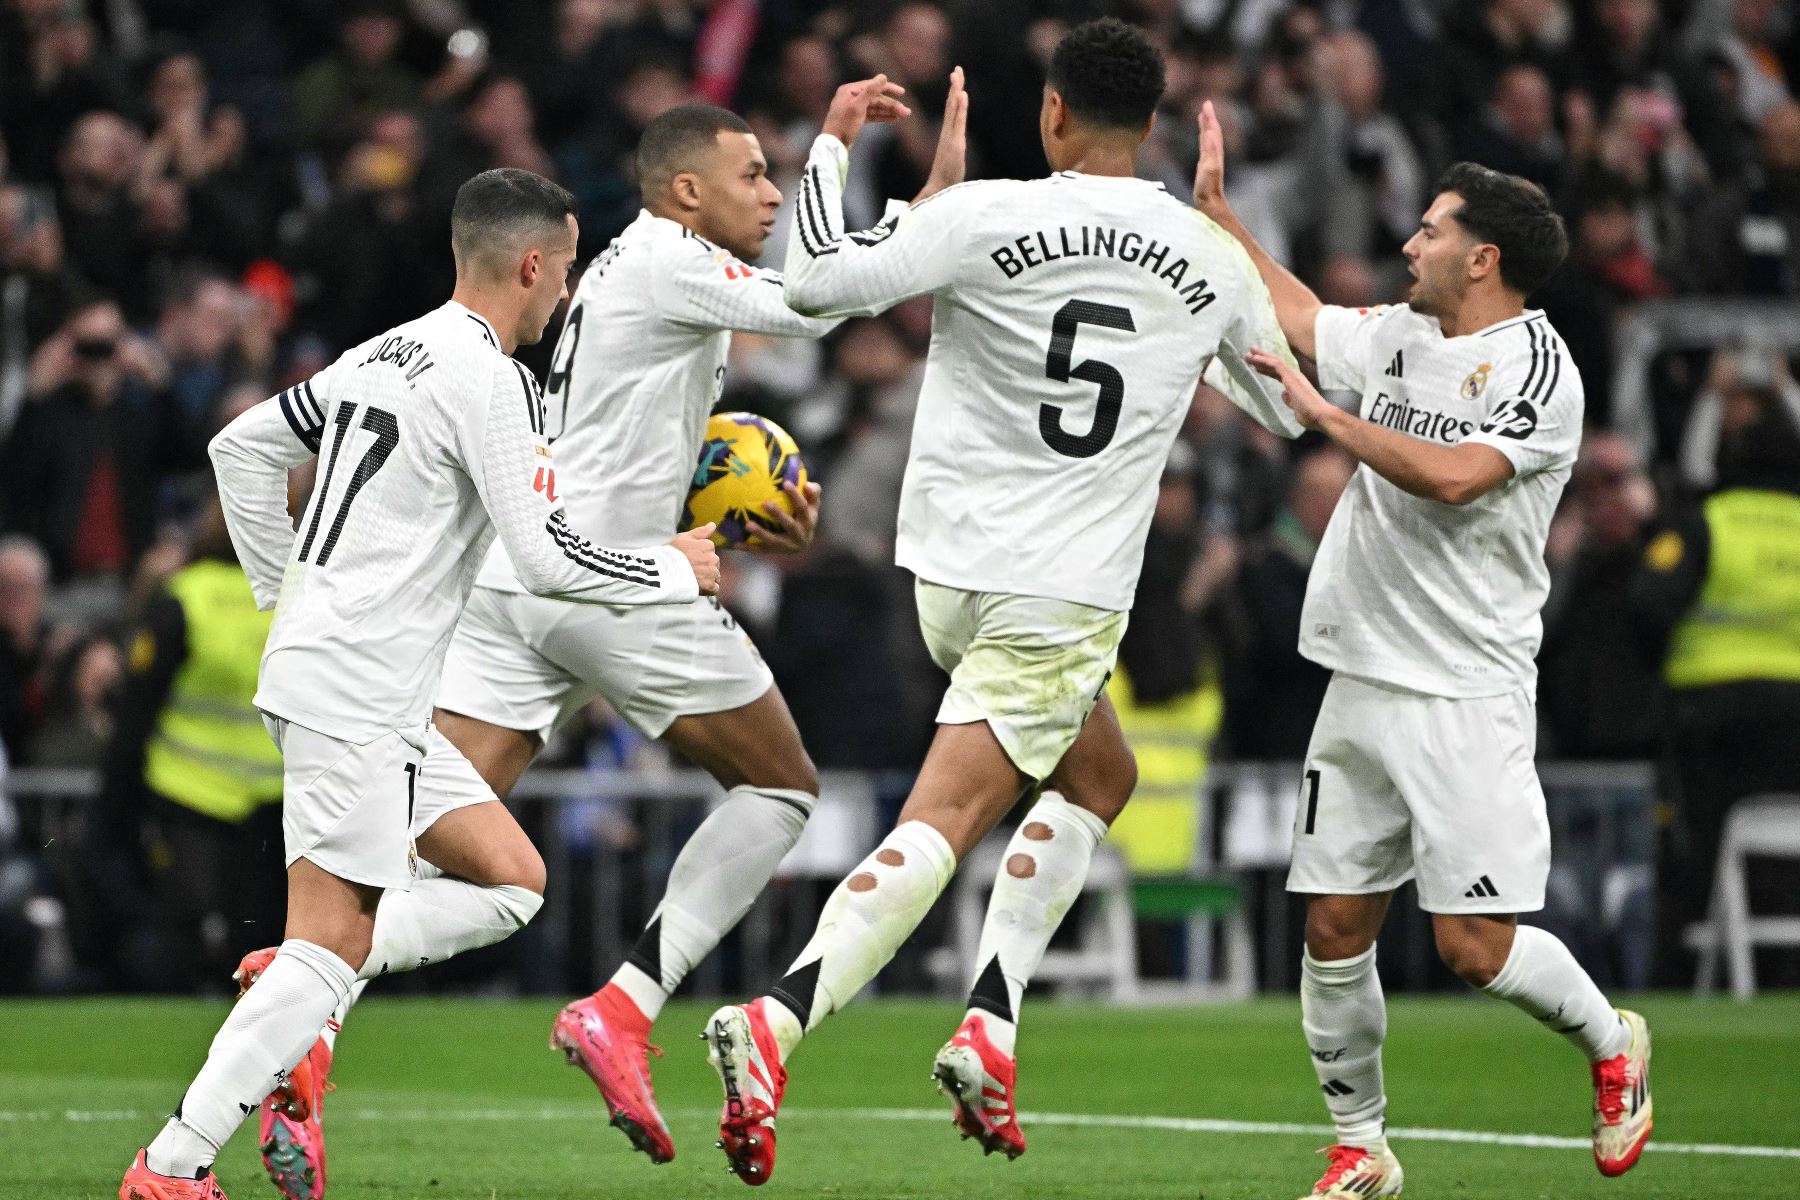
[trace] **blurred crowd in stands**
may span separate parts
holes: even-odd
[[[457,185],[482,168],[518,166],[556,177],[580,198],[582,260],[600,251],[638,210],[631,158],[638,129],[669,106],[700,97],[745,113],[788,197],[836,85],[881,70],[907,86],[915,117],[862,138],[846,198],[852,228],[875,222],[887,197],[914,195],[929,166],[950,65],[969,70],[971,177],[1041,174],[1036,118],[1044,65],[1063,28],[1111,11],[1149,27],[1167,54],[1169,90],[1141,167],[1180,197],[1191,188],[1199,104],[1213,100],[1227,132],[1230,196],[1257,236],[1332,303],[1365,306],[1396,299],[1408,281],[1400,253],[1446,164],[1465,157],[1541,182],[1568,219],[1570,262],[1538,297],[1583,373],[1591,437],[1552,534],[1540,711],[1544,754],[1582,759],[1665,759],[1674,743],[1663,646],[1700,585],[1671,591],[1644,549],[1710,492],[1735,483],[1800,491],[1800,395],[1780,340],[1733,339],[1622,362],[1619,331],[1654,302],[1707,296],[1723,303],[1800,303],[1800,11],[1782,0],[282,0],[0,0],[0,746],[13,767],[122,767],[109,750],[145,607],[192,551],[210,489],[205,442],[233,414],[310,375],[350,345],[444,300],[451,286],[446,216]],[[931,319],[924,299],[810,345],[739,336],[723,403],[772,415],[794,433],[826,488],[820,544],[795,562],[732,555],[727,600],[759,639],[821,767],[911,767],[923,747],[940,687],[913,626],[908,581],[891,566],[895,508]],[[1219,756],[1277,761],[1301,756],[1325,677],[1294,650],[1300,602],[1314,547],[1354,464],[1326,445],[1276,442],[1203,387],[1164,480],[1121,667],[1126,702],[1152,709],[1206,693],[1222,703],[1193,709]],[[24,898],[61,885],[0,794],[0,959]],[[556,747],[562,762],[635,761],[654,753],[596,709]],[[543,376],[557,329],[519,356]],[[1792,745],[1760,787],[1798,775]],[[1634,372],[1631,413],[1615,410],[1623,367]],[[765,261],[780,266],[786,214]]]

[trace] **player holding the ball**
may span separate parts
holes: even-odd
[[[673,1140],[656,1104],[648,1067],[648,1032],[669,993],[744,915],[801,833],[817,801],[818,776],[771,674],[748,637],[715,599],[659,609],[667,619],[638,620],[623,606],[540,603],[522,585],[503,549],[488,556],[448,650],[432,722],[466,759],[464,770],[420,780],[418,827],[507,795],[558,724],[598,695],[647,737],[662,738],[714,776],[730,793],[691,836],[673,865],[666,893],[628,960],[602,989],[567,1006],[553,1024],[551,1044],[594,1079],[615,1126],[656,1163],[673,1159]],[[839,322],[796,315],[784,302],[780,275],[747,264],[761,253],[781,199],[750,126],[726,109],[692,103],[663,114],[646,128],[636,154],[644,211],[587,269],[574,290],[545,391],[540,433],[555,443],[555,469],[540,463],[535,485],[579,527],[618,545],[637,545],[624,531],[665,530],[651,545],[689,527],[684,511],[712,408],[720,393],[732,330],[816,339]],[[773,553],[798,553],[811,544],[821,492],[797,470],[760,513],[733,512],[721,542]],[[543,889],[544,863],[516,823],[488,859],[504,865],[488,883]],[[313,1121],[292,1124],[288,1150],[322,1180],[323,1130]],[[764,422],[759,439],[787,436]]]

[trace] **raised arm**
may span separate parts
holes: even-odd
[[[537,383],[523,367],[511,360],[496,367],[486,400],[471,403],[464,417],[461,457],[522,584],[533,594],[578,602],[626,605],[680,603],[718,591],[718,559],[708,535],[711,526],[681,535],[665,545],[620,551],[594,544],[568,526],[563,508],[553,506],[557,491],[553,459],[544,433],[544,407]]]
[[[295,532],[288,510],[288,471],[316,456],[325,418],[327,376],[325,372],[241,413],[211,440],[208,450],[214,469],[227,527],[259,609],[268,610],[276,604]]]
[[[790,239],[784,279],[785,302],[796,311],[814,316],[846,316],[881,312],[902,301],[940,289],[953,281],[960,264],[963,237],[962,204],[956,194],[930,185],[912,207],[892,211],[870,230],[848,234],[843,229],[842,196],[850,146],[867,120],[892,120],[898,93],[883,75],[840,88],[809,156],[797,201],[794,236]],[[948,110],[947,134],[955,128],[956,113],[966,113],[966,104],[959,101]],[[960,89],[960,73],[953,80],[953,93]]]
[[[1242,245],[1269,292],[1282,333],[1296,353],[1315,359],[1314,326],[1322,302],[1303,282],[1266,252],[1231,208],[1224,195],[1224,137],[1211,101],[1206,101],[1200,113],[1200,159],[1195,178],[1194,206]]]
[[[790,308],[784,297],[782,274],[746,264],[728,252],[693,236],[658,244],[652,287],[656,308],[674,322],[705,329],[720,329],[785,337],[818,338],[836,328],[840,320],[809,317]]]

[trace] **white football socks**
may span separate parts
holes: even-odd
[[[806,1031],[815,1028],[826,1016],[849,1002],[886,964],[923,919],[956,870],[956,858],[949,844],[935,828],[919,820],[903,822],[836,888],[824,906],[816,932],[781,982],[771,992],[764,1009],[784,1060]]]
[[[1317,1076],[1341,1144],[1374,1150],[1385,1142],[1385,1101],[1381,1052],[1387,1024],[1384,999],[1376,967],[1376,951],[1373,947],[1354,958],[1322,962],[1305,953],[1300,987],[1304,1030]]]
[[[1590,1062],[1598,1062],[1624,1052],[1630,1041],[1630,1032],[1609,1002],[1562,942],[1552,934],[1539,928],[1518,924],[1507,961],[1485,991],[1519,1007],[1581,1049]]]
[[[1082,891],[1093,852],[1108,831],[1102,819],[1053,792],[1044,792],[1013,835],[997,874],[979,943],[977,976],[969,997],[969,1013],[981,1012],[988,1037],[1003,1054],[1014,1055],[1017,1023],[1024,990],[1040,964],[1054,932]]]
[[[147,1150],[149,1170],[168,1177],[196,1178],[210,1166],[219,1149],[316,1042],[322,1025],[349,993],[357,973],[334,953],[309,942],[292,939],[286,941],[252,988],[237,1002],[212,1042],[206,1061],[173,1116]]]
[[[801,836],[818,797],[796,790],[742,786],[732,789],[687,841],[672,867],[666,893],[631,954],[612,979],[652,1022],[682,979],[743,918]]]
[[[414,970],[502,940],[527,924],[543,904],[541,895],[513,884],[486,887],[448,876],[417,881],[409,891],[387,890],[377,907],[371,952],[358,977],[367,980],[384,974]]]

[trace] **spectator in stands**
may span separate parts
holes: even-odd
[[[9,439],[0,450],[0,530],[28,533],[46,548],[58,581],[84,576],[115,587],[153,538],[156,485],[169,473],[202,464],[205,438],[170,406],[120,403],[128,381],[154,391],[166,384],[167,368],[151,345],[130,332],[116,304],[102,300],[81,308],[39,351],[33,365],[30,395]]]
[[[1567,155],[1564,143],[1556,128],[1555,97],[1548,77],[1535,65],[1521,63],[1506,67],[1497,80],[1493,97],[1474,123],[1463,130],[1458,139],[1458,157],[1535,181],[1555,195],[1559,190],[1567,170]]]
[[[350,6],[339,27],[340,47],[330,56],[304,69],[293,84],[297,129],[302,142],[334,159],[361,137],[372,118],[382,111],[410,108],[420,100],[422,85],[417,75],[397,57],[405,30],[397,3],[369,0]]]
[[[89,769],[100,765],[115,724],[111,709],[123,672],[123,661],[118,646],[104,636],[86,633],[63,650],[51,668],[45,718],[27,746],[23,761],[34,767]]]
[[[1696,508],[1676,510],[1648,541],[1632,592],[1632,610],[1648,636],[1667,640],[1663,674],[1671,695],[1666,735],[1675,817],[1660,874],[1663,985],[1686,983],[1688,959],[1681,933],[1706,910],[1723,821],[1736,800],[1762,793],[1800,793],[1800,591],[1800,428],[1782,398],[1776,367],[1768,358],[1720,353],[1710,383],[1726,399],[1719,407],[1717,489]],[[1782,903],[1792,903],[1791,876],[1782,875],[1774,893]]]
[[[153,951],[142,956],[152,987],[182,989],[199,979],[220,987],[243,953],[279,938],[285,903],[281,853],[281,759],[253,703],[262,647],[274,614],[259,611],[232,549],[216,499],[210,496],[196,535],[194,557],[168,578],[133,629],[130,672],[120,704],[118,732],[106,756],[101,807],[112,814],[134,814],[150,830]],[[134,823],[115,816],[117,829]]]
[[[1788,100],[1770,106],[1758,130],[1758,161],[1747,170],[1745,177],[1713,192],[1693,220],[1695,253],[1691,256],[1702,288],[1715,293],[1789,299],[1800,297],[1800,103]]]
[[[1559,0],[1479,0],[1454,6],[1444,26],[1443,40],[1436,50],[1435,110],[1453,129],[1468,125],[1493,98],[1500,76],[1510,66],[1524,64],[1538,67],[1560,91],[1571,76],[1567,43],[1570,31],[1569,12]]]
[[[1582,447],[1563,512],[1555,520],[1548,548],[1553,584],[1544,615],[1545,630],[1539,677],[1539,708],[1546,735],[1540,746],[1551,756],[1577,759],[1644,760],[1656,758],[1663,714],[1660,646],[1647,645],[1632,622],[1622,620],[1644,549],[1646,531],[1657,512],[1657,495],[1632,444],[1616,434],[1601,433],[1590,436]]]
[[[1356,31],[1330,36],[1322,44],[1329,62],[1329,87],[1336,109],[1338,152],[1342,159],[1344,187],[1332,197],[1332,217],[1326,224],[1326,251],[1328,255],[1391,258],[1415,231],[1424,201],[1423,167],[1400,120],[1383,110],[1383,67],[1373,40]]]
[[[162,396],[146,402],[174,404],[182,424],[196,428],[212,423],[231,376],[233,347],[242,330],[246,305],[242,292],[225,277],[192,266],[179,272],[166,289],[166,298],[151,340],[154,350],[169,367]]]
[[[1266,535],[1252,541],[1234,584],[1230,651],[1225,658],[1225,738],[1231,756],[1244,760],[1288,762],[1302,759],[1331,673],[1299,655],[1300,613],[1310,567],[1329,519],[1356,466],[1341,450],[1328,445],[1310,450],[1295,466],[1286,504]]]
[[[84,4],[70,4],[52,0],[16,0],[0,9],[0,127],[12,149],[19,177],[36,183],[51,179],[61,137],[84,114],[95,110],[128,111],[132,95],[123,72],[106,51]]]
[[[15,755],[22,754],[43,715],[45,703],[44,689],[51,627],[45,613],[50,573],[48,560],[35,540],[13,533],[0,538],[0,746],[10,747]]]
[[[81,285],[64,264],[61,228],[47,189],[0,185],[0,444],[4,440],[24,402],[33,352],[62,324],[74,306]]]
[[[141,130],[113,111],[92,111],[75,121],[58,157],[58,207],[69,261],[83,278],[119,300],[134,320],[151,316],[146,252],[139,239],[143,218],[144,179],[143,172],[144,139]]]
[[[1679,106],[1682,122],[1717,175],[1730,176],[1740,160],[1740,139],[1732,115],[1712,76],[1692,60],[1681,55],[1665,29],[1656,0],[1599,0],[1583,13],[1580,42],[1585,51],[1576,60],[1576,86],[1601,112],[1610,109],[1620,92],[1629,89],[1651,91]]]

